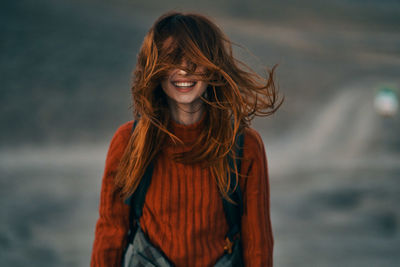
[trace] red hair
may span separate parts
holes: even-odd
[[[267,116],[275,112],[283,102],[278,96],[274,81],[274,67],[268,73],[267,78],[261,77],[244,64],[233,57],[231,42],[215,24],[207,18],[198,14],[185,14],[173,12],[165,14],[156,21],[145,37],[139,53],[133,79],[132,92],[134,116],[138,123],[121,160],[116,178],[116,182],[123,196],[127,197],[135,191],[147,167],[160,151],[167,138],[171,138],[178,142],[183,142],[169,130],[171,117],[168,107],[167,98],[160,85],[162,79],[167,75],[168,71],[174,68],[183,68],[180,64],[184,57],[190,63],[184,70],[193,75],[199,75],[194,72],[197,65],[204,66],[208,70],[199,77],[209,84],[205,93],[201,98],[205,104],[205,126],[191,151],[175,155],[175,160],[187,164],[199,162],[210,168],[220,191],[225,198],[229,200],[229,173],[228,154],[235,158],[233,147],[235,143],[235,136],[245,128],[256,115]],[[234,163],[234,170],[236,174],[236,185],[238,180],[237,167]]]

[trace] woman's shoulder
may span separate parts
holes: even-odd
[[[130,135],[132,133],[132,129],[134,121],[132,120],[127,122],[126,122],[118,126],[117,130],[115,131],[115,135]]]
[[[264,157],[265,153],[265,149],[262,137],[261,136],[258,131],[252,128],[249,127],[244,129],[244,137],[243,152],[243,156],[247,159],[251,161],[259,159]]]
[[[118,126],[118,127],[114,133],[113,137],[111,141],[111,145],[115,144],[128,143],[129,140],[132,132],[132,128],[134,121],[128,121]]]
[[[264,147],[264,144],[261,136],[258,131],[253,128],[249,127],[248,127],[244,129],[244,144],[245,148],[252,149],[257,149],[257,150]]]

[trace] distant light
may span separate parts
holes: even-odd
[[[382,116],[389,117],[395,116],[398,110],[399,102],[396,93],[391,89],[387,87],[384,87],[379,90],[376,95],[374,101],[374,106],[377,113]]]

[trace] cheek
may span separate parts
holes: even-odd
[[[208,84],[206,82],[200,81],[201,84],[200,85],[199,92],[201,96],[205,91],[207,88]]]
[[[168,80],[162,80],[161,85],[162,90],[163,90],[166,94],[168,90]]]

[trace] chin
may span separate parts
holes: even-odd
[[[194,103],[202,100],[198,97],[191,97],[186,96],[182,97],[172,97],[171,100],[178,104],[188,105],[190,104],[194,104]]]

